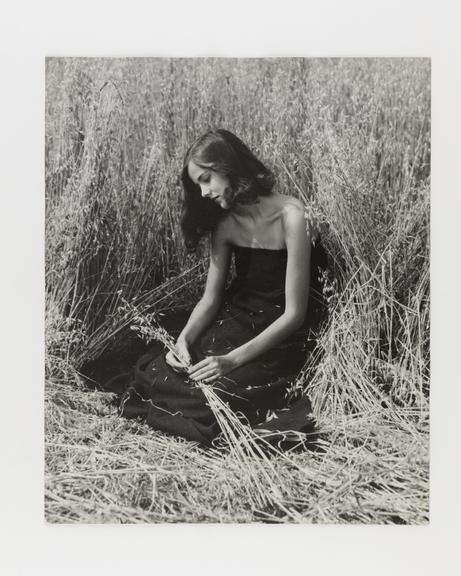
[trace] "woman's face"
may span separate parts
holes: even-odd
[[[191,160],[188,165],[188,173],[190,178],[196,185],[200,186],[202,197],[210,198],[217,203],[224,209],[229,209],[232,196],[232,191],[228,177],[222,175],[210,168],[206,168],[198,165]]]

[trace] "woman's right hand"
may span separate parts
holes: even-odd
[[[175,348],[175,353],[169,351],[166,355],[165,359],[167,363],[177,372],[182,372],[187,371],[187,368],[192,364],[192,360],[186,343],[183,339],[179,338],[176,343]]]

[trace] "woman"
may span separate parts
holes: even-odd
[[[309,330],[318,325],[322,310],[321,290],[314,260],[319,260],[320,246],[312,247],[311,233],[306,223],[303,205],[297,199],[274,192],[274,177],[239,138],[225,130],[219,129],[205,134],[192,145],[186,154],[182,176],[185,198],[182,228],[187,247],[194,251],[201,237],[211,234],[210,264],[204,293],[176,341],[176,355],[171,352],[155,358],[146,355],[138,361],[133,382],[123,396],[120,412],[126,416],[143,415],[151,427],[208,445],[220,432],[218,424],[200,389],[192,384],[198,380],[212,385],[217,394],[260,432],[307,432],[312,429],[309,401],[304,397],[287,410],[287,390],[305,361]],[[236,274],[229,288],[224,289],[233,254]]]

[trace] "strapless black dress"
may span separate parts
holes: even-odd
[[[313,423],[310,402],[305,395],[290,403],[289,389],[315,341],[315,332],[324,313],[324,305],[319,274],[319,245],[312,249],[312,260],[309,305],[303,326],[281,344],[214,382],[213,387],[223,401],[255,428],[275,432],[313,432]],[[222,308],[216,319],[190,351],[194,364],[209,355],[222,355],[250,340],[266,328],[283,313],[285,304],[285,280],[288,251],[233,247],[236,276],[226,294]],[[138,360],[120,402],[120,414],[125,417],[143,417],[152,428],[208,445],[219,435],[220,429],[202,391],[182,374],[176,372],[166,363],[164,354],[147,354]]]

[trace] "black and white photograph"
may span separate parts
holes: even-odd
[[[430,200],[430,59],[422,58],[49,58],[46,62],[46,290],[45,515],[50,523],[146,523],[165,522],[426,524],[429,520],[429,391],[430,367],[429,218]]]
[[[459,8],[454,0],[321,0],[235,0],[231,3],[141,0],[21,1],[0,4],[1,222],[2,443],[0,573],[87,576],[157,573],[205,576],[305,574],[367,576],[456,574],[460,509],[459,408],[459,238],[460,74]]]

